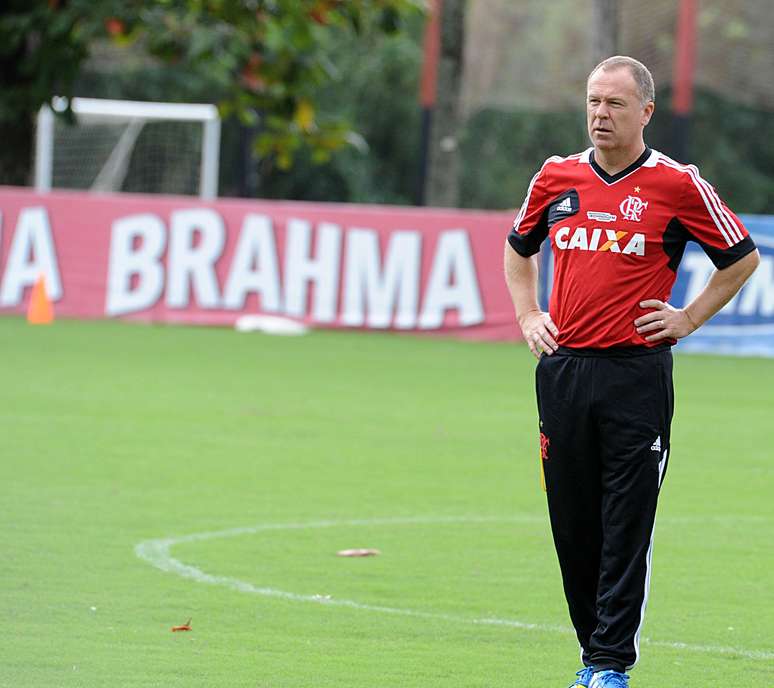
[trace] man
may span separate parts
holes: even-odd
[[[671,344],[695,331],[733,297],[759,264],[759,255],[745,228],[693,166],[682,165],[644,145],[643,132],[654,111],[654,84],[647,67],[630,57],[616,56],[603,61],[591,72],[587,84],[587,126],[593,149],[565,158],[550,157],[532,180],[505,247],[505,274],[519,324],[531,351],[539,358],[536,372],[541,448],[551,526],[570,614],[579,641],[584,666],[573,685],[594,688],[627,688],[629,670],[639,658],[639,636],[647,600],[656,505],[668,458],[673,401]],[[687,240],[698,241],[717,268],[702,292],[683,309],[675,308],[668,301]],[[555,262],[549,312],[541,312],[537,300],[537,251],[545,238],[549,238]]]

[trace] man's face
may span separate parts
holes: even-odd
[[[646,106],[642,105],[636,83],[629,69],[625,67],[608,70],[600,69],[589,78],[587,86],[587,120],[588,132],[595,149],[606,151],[626,150],[637,145],[642,139],[642,131],[649,121],[655,105],[650,101]]]

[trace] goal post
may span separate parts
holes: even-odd
[[[43,105],[38,113],[35,154],[35,190],[45,193],[54,187],[87,188],[96,191],[121,191],[126,181],[132,181],[132,190],[166,193],[197,193],[203,199],[217,198],[220,139],[220,119],[215,105],[112,100],[75,97],[69,103],[76,120],[76,125],[61,124],[55,113],[67,110],[68,100],[57,96],[50,105]],[[154,165],[152,180],[140,178],[150,165]],[[146,165],[132,157],[147,158],[150,162]]]

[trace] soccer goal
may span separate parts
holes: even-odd
[[[220,136],[220,119],[215,105],[74,98],[69,102],[76,121],[71,124],[54,113],[66,111],[68,102],[65,98],[58,97],[39,111],[37,122],[35,172],[35,189],[42,192],[57,188],[195,195],[208,199],[217,198]]]

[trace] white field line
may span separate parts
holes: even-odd
[[[234,578],[210,574],[176,559],[171,555],[170,548],[180,544],[246,535],[272,531],[300,530],[335,527],[420,525],[427,524],[482,523],[544,523],[547,517],[528,514],[506,517],[465,516],[453,517],[418,517],[315,521],[303,523],[279,524],[264,524],[191,534],[182,536],[147,540],[135,546],[135,555],[159,569],[199,582],[228,588],[239,592],[289,600],[296,602],[306,602],[416,618],[489,626],[496,626],[526,630],[574,635],[574,630],[565,626],[531,623],[518,620],[491,617],[477,618],[376,605],[318,595],[307,595],[259,586]],[[701,653],[737,656],[755,660],[774,660],[774,652],[731,647],[702,645],[642,638],[641,643],[653,646]],[[757,517],[728,517],[729,520],[768,520]],[[687,522],[685,518],[675,518],[676,521]]]

